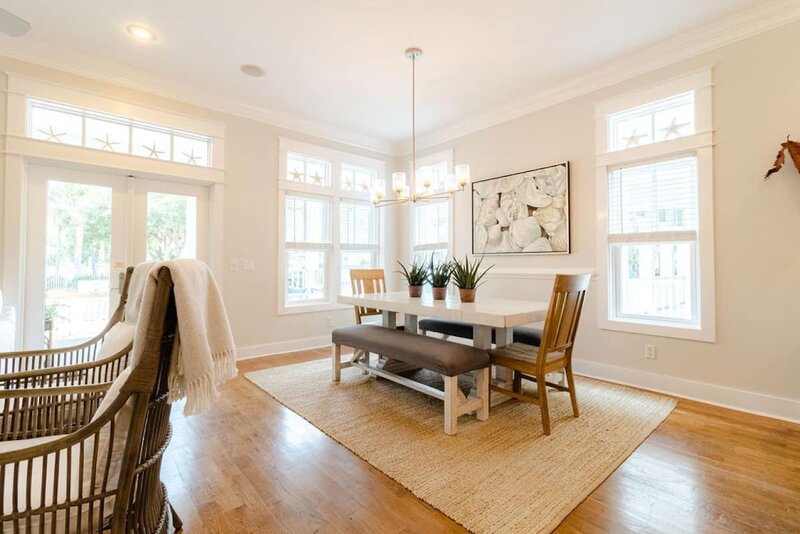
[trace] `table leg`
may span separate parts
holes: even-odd
[[[392,311],[387,311],[383,310],[382,313],[382,326],[388,328],[395,328],[397,321],[397,313]]]
[[[383,370],[396,374],[402,374],[418,370],[420,368],[388,357],[382,367]],[[417,334],[417,315],[405,314],[404,324],[406,332]],[[382,318],[383,326],[389,328],[396,328],[396,312],[386,311],[382,311]]]
[[[405,314],[405,321],[404,323],[405,327],[405,331],[410,333],[417,334],[418,332],[418,316],[415,315]]]

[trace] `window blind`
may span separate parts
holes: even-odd
[[[614,169],[609,172],[608,183],[608,229],[610,241],[630,241],[696,240],[698,226],[697,165],[695,156],[685,156],[679,158]]]

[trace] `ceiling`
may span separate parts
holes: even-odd
[[[102,60],[102,68],[131,80],[144,79],[159,80],[175,94],[188,90],[234,101],[245,107],[349,131],[391,144],[410,137],[410,99],[411,65],[402,52],[411,45],[423,48],[424,55],[417,65],[417,132],[429,132],[507,104],[657,42],[758,4],[760,0],[556,0],[408,0],[401,2],[382,0],[197,0],[174,2],[159,0],[0,0],[0,6],[31,22],[31,33],[16,40],[0,35],[0,55],[7,49],[56,54],[79,61]],[[124,28],[134,22],[154,29],[159,38],[145,45],[129,38]],[[260,64],[267,72],[263,78],[245,77],[238,69],[244,63]]]

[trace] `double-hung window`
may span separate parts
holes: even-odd
[[[432,256],[435,261],[445,261],[451,253],[452,215],[451,199],[438,199],[429,201],[421,201],[414,203],[411,207],[411,258],[418,263],[429,262]],[[445,192],[448,174],[452,172],[452,151],[445,151],[417,160],[416,179],[413,185],[416,192],[424,192],[427,183],[428,192]]]
[[[617,98],[598,105],[598,212],[601,216],[598,234],[601,288],[600,324],[602,328],[706,341],[715,341],[714,322],[712,151],[713,144],[710,71],[703,71],[638,93]]]
[[[279,188],[280,198],[279,221],[282,233],[279,249],[279,275],[282,282],[279,303],[279,313],[295,313],[336,308],[335,299],[338,294],[350,293],[349,270],[354,269],[377,268],[382,266],[381,214],[369,201],[369,192],[384,175],[384,162],[281,138],[280,145],[280,171]]]

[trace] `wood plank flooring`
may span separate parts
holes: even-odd
[[[183,520],[185,533],[357,532],[404,533],[465,532],[460,526],[354,455],[240,376],[223,387],[223,396],[209,413],[184,419],[177,405],[173,413],[174,436],[165,458],[163,477],[174,505]],[[615,472],[567,517],[556,531],[560,533],[643,532],[800,532],[800,426],[680,399],[676,410]],[[239,362],[240,373],[326,357],[329,349],[320,349]]]

